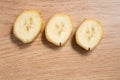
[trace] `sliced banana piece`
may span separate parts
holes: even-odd
[[[65,14],[56,14],[52,16],[52,17],[47,24],[47,25],[45,29],[45,35],[48,41],[52,43],[57,46],[61,46],[65,44],[69,38],[72,32],[72,26],[73,28],[72,22],[70,16],[69,16]]]
[[[14,24],[13,31],[13,32],[16,37],[17,38],[23,42],[24,43],[29,43],[33,41],[38,35],[40,32],[42,28],[42,25],[43,21],[41,15],[39,14],[40,13],[34,10],[24,10],[24,12],[23,10],[17,18]]]
[[[103,35],[103,29],[101,23],[99,21],[92,19],[85,19],[81,24],[76,32],[76,41],[78,45],[82,47],[86,50],[91,50],[95,48],[101,40]]]

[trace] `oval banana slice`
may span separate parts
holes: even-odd
[[[23,10],[17,18],[14,24],[13,31],[13,32],[16,37],[17,38],[23,42],[24,43],[29,43],[33,41],[38,35],[40,32],[42,28],[42,25],[43,21],[41,15],[39,14],[40,13],[34,10],[24,10],[24,12]]]
[[[53,16],[49,21],[47,24],[46,28],[45,29],[45,35],[48,41],[52,43],[57,46],[61,46],[65,44],[69,38],[72,32],[72,26],[73,28],[72,22],[70,16],[69,16],[65,14],[57,14],[53,15]]]
[[[101,23],[99,21],[92,19],[85,19],[81,24],[76,32],[76,40],[77,44],[86,50],[90,50],[94,49],[101,40],[103,35],[103,29]]]

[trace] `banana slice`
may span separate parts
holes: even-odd
[[[77,31],[76,32],[76,41],[78,45],[82,47],[86,50],[91,50],[95,48],[101,40],[103,35],[103,31],[101,23],[99,21],[92,19],[85,19],[79,27]]]
[[[32,10],[24,10],[24,12],[23,10],[17,18],[14,24],[13,31],[13,32],[16,37],[17,38],[23,42],[24,43],[29,43],[33,41],[38,35],[40,32],[42,28],[42,25],[43,21],[41,15],[40,16],[39,12]]]
[[[70,16],[69,16],[65,14],[55,14],[49,21],[45,29],[45,35],[48,41],[52,43],[57,46],[61,46],[65,44],[69,38],[72,32],[72,26],[73,28],[72,22]]]

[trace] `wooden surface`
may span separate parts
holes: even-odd
[[[0,80],[120,80],[120,0],[0,0]],[[42,13],[42,14],[44,21],[44,25],[50,17],[52,15],[55,13],[65,13],[70,15],[73,21],[74,29],[73,35],[66,44],[65,46],[59,48],[49,43],[45,38],[44,33],[44,29],[43,31],[32,44],[24,44],[15,38],[12,32],[12,26],[16,17],[23,9],[33,9],[37,10]],[[97,19],[101,21],[103,25],[104,31],[104,36],[101,42],[97,47],[96,49],[91,52],[87,52],[82,49],[78,46],[76,44],[74,38],[74,33],[77,27],[83,19],[88,17]]]

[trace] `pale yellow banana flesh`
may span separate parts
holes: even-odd
[[[14,24],[13,31],[14,35],[20,40],[24,43],[28,43],[33,41],[39,33],[41,31],[42,25],[42,19],[40,14],[39,13],[39,12],[32,10],[25,10],[21,12],[21,13],[16,20]]]
[[[68,39],[70,36],[72,32],[72,23],[71,19],[68,15],[62,14],[55,14],[49,21],[46,27],[45,32],[46,37],[48,40],[50,42],[58,46],[62,46],[64,43],[65,45],[65,43]]]
[[[102,38],[103,34],[103,31],[101,23],[99,21],[92,19],[87,19],[83,21],[79,27],[76,33],[76,40],[77,44],[81,46],[82,47],[87,50],[91,50],[95,48]]]

